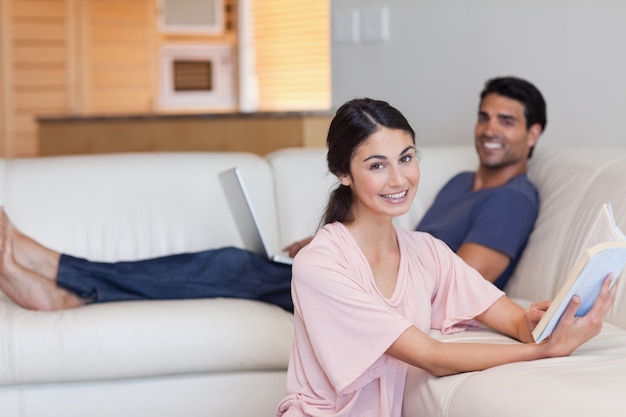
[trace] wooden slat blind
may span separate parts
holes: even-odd
[[[253,1],[254,31],[256,54],[256,68],[259,92],[259,110],[265,111],[304,110],[325,110],[331,107],[330,30],[330,4],[328,0],[265,0],[261,2]]]

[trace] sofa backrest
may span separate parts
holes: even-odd
[[[586,235],[602,204],[611,201],[617,225],[626,232],[626,149],[592,148],[550,148],[541,146],[529,163],[529,177],[537,187],[540,195],[540,209],[538,218],[525,251],[506,289],[510,296],[536,301],[550,299],[557,293],[580,252]],[[622,273],[615,305],[608,315],[608,321],[626,329],[626,293],[624,289],[626,274]]]
[[[277,195],[277,205],[279,226],[281,241],[286,244],[310,235],[314,234],[318,227],[330,193],[337,185],[336,177],[328,172],[326,162],[326,149],[299,149],[294,148],[276,151],[266,156],[272,167]],[[414,228],[434,199],[439,189],[455,174],[461,171],[476,170],[477,158],[472,145],[459,145],[457,146],[429,146],[419,148],[419,155],[421,175],[417,196],[409,212],[396,220],[397,224],[408,229]]]
[[[325,149],[285,149],[263,157],[245,153],[194,152],[190,153],[153,153],[73,156],[0,160],[0,201],[19,228],[51,248],[96,260],[128,260],[231,245],[241,246],[242,242],[217,178],[218,173],[236,165],[240,167],[271,247],[275,250],[315,232],[330,192],[337,180],[326,171]],[[626,165],[626,150],[597,148],[553,149],[543,146],[538,148],[529,165],[529,176],[540,192],[540,214],[526,250],[506,290],[511,297],[529,300],[551,299],[559,289],[577,256],[586,233],[602,203],[611,201],[618,225],[626,231],[626,195],[623,169]],[[396,221],[403,227],[414,228],[436,193],[452,175],[460,171],[476,169],[477,160],[473,146],[429,146],[420,148],[421,181],[416,200],[408,214]],[[609,321],[626,329],[626,277],[622,277],[615,306],[609,314]]]
[[[261,221],[272,245],[278,246],[277,229],[271,169],[265,158],[253,154],[196,152],[198,153],[147,153],[52,157],[6,160],[0,183],[0,204],[4,204],[9,215],[19,228],[51,248],[75,255],[98,260],[136,259],[230,245],[241,246],[241,240],[217,177],[218,173],[236,165],[240,167]]]

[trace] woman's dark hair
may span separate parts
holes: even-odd
[[[528,129],[535,124],[540,124],[543,133],[547,124],[546,103],[540,91],[531,83],[523,79],[511,76],[494,78],[487,81],[483,90],[480,95],[481,102],[487,95],[492,93],[518,101],[524,106],[524,115],[526,119],[526,128]],[[529,159],[532,155],[534,146],[529,151]]]
[[[339,108],[330,124],[327,139],[327,163],[329,171],[336,176],[350,175],[350,163],[358,147],[374,133],[383,127],[402,130],[410,134],[415,144],[415,132],[401,112],[384,101],[367,98],[358,98],[346,102]],[[334,222],[349,222],[353,220],[352,205],[353,196],[350,188],[340,184],[331,194],[322,221],[322,225]]]

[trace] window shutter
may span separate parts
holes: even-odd
[[[258,110],[265,111],[306,110],[328,110],[331,106],[330,29],[330,2],[326,0],[265,0],[252,2],[254,21],[254,36],[256,55],[256,69],[259,97]]]

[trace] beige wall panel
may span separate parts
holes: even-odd
[[[37,129],[37,125],[36,118],[29,114],[18,114],[15,118],[15,127],[17,131],[24,132],[32,132]]]
[[[112,113],[131,113],[150,108],[150,98],[143,89],[103,89],[92,92],[93,106],[93,113],[99,113],[103,112]]]
[[[25,23],[18,22],[13,23],[13,33],[15,40],[40,40],[49,41],[54,40],[61,41],[65,40],[65,28],[60,24]]]
[[[144,18],[147,3],[146,0],[92,0],[90,3],[90,7],[92,11],[92,16],[97,16],[98,19],[111,18],[116,20],[121,19],[132,19],[137,17]]]
[[[33,63],[40,64],[44,63],[59,64],[65,65],[67,58],[67,52],[63,43],[59,43],[58,45],[50,45],[43,47],[40,45],[19,45],[14,48],[13,56],[16,63]]]
[[[153,76],[150,74],[153,69],[152,43],[156,37],[150,21],[154,16],[156,4],[154,0],[88,0],[84,18],[85,38],[84,49],[85,53],[83,57],[85,68],[83,79],[86,91],[85,112],[90,114],[107,113],[136,113],[152,111]]]
[[[16,141],[24,144],[28,143],[32,145],[34,149],[37,149],[37,134],[36,129],[26,129],[22,130],[16,129],[15,133],[15,137]],[[33,149],[30,149],[31,155]]]
[[[38,149],[38,143],[37,136],[32,134],[24,137],[17,133],[16,138],[12,144],[11,151],[11,157],[29,157],[36,156],[37,152],[33,151]]]
[[[13,79],[14,85],[17,87],[32,87],[36,88],[44,86],[55,85],[64,85],[66,82],[66,70],[63,68],[29,69],[21,69],[14,74]]]
[[[12,128],[12,104],[9,90],[12,83],[11,61],[7,58],[10,54],[12,36],[11,32],[9,2],[6,0],[0,0],[0,156],[5,157],[9,152],[10,132]]]
[[[101,87],[106,86],[112,87],[113,86],[122,86],[126,85],[131,86],[143,86],[147,85],[149,81],[146,77],[146,71],[136,68],[129,68],[127,69],[112,69],[108,70],[94,69],[91,74],[91,80],[93,84]]]
[[[91,50],[90,55],[93,65],[104,64],[110,65],[110,67],[132,67],[137,65],[146,66],[147,64],[147,54],[145,49],[145,45],[138,45],[122,46],[101,44],[93,46]]]
[[[135,25],[124,27],[119,27],[113,28],[109,25],[94,25],[91,30],[91,38],[95,41],[112,42],[136,43],[140,42],[144,43],[148,41],[148,34],[145,27]]]
[[[57,91],[25,91],[15,93],[14,102],[14,107],[17,113],[32,112],[35,116],[39,110],[51,109],[66,110],[67,94],[65,90],[61,89]]]
[[[38,152],[36,116],[45,113],[66,113],[68,109],[68,86],[67,63],[69,52],[66,45],[67,29],[66,15],[67,2],[63,0],[33,1],[27,0],[6,0],[4,4],[10,3],[11,43],[10,53],[2,55],[2,59],[8,59],[11,63],[11,81],[10,85],[11,103],[10,113],[12,134],[6,140],[7,156],[35,156]]]
[[[64,17],[64,7],[65,9],[64,1],[40,1],[21,0],[17,1],[13,1],[13,16],[20,17],[50,18],[51,17]]]

